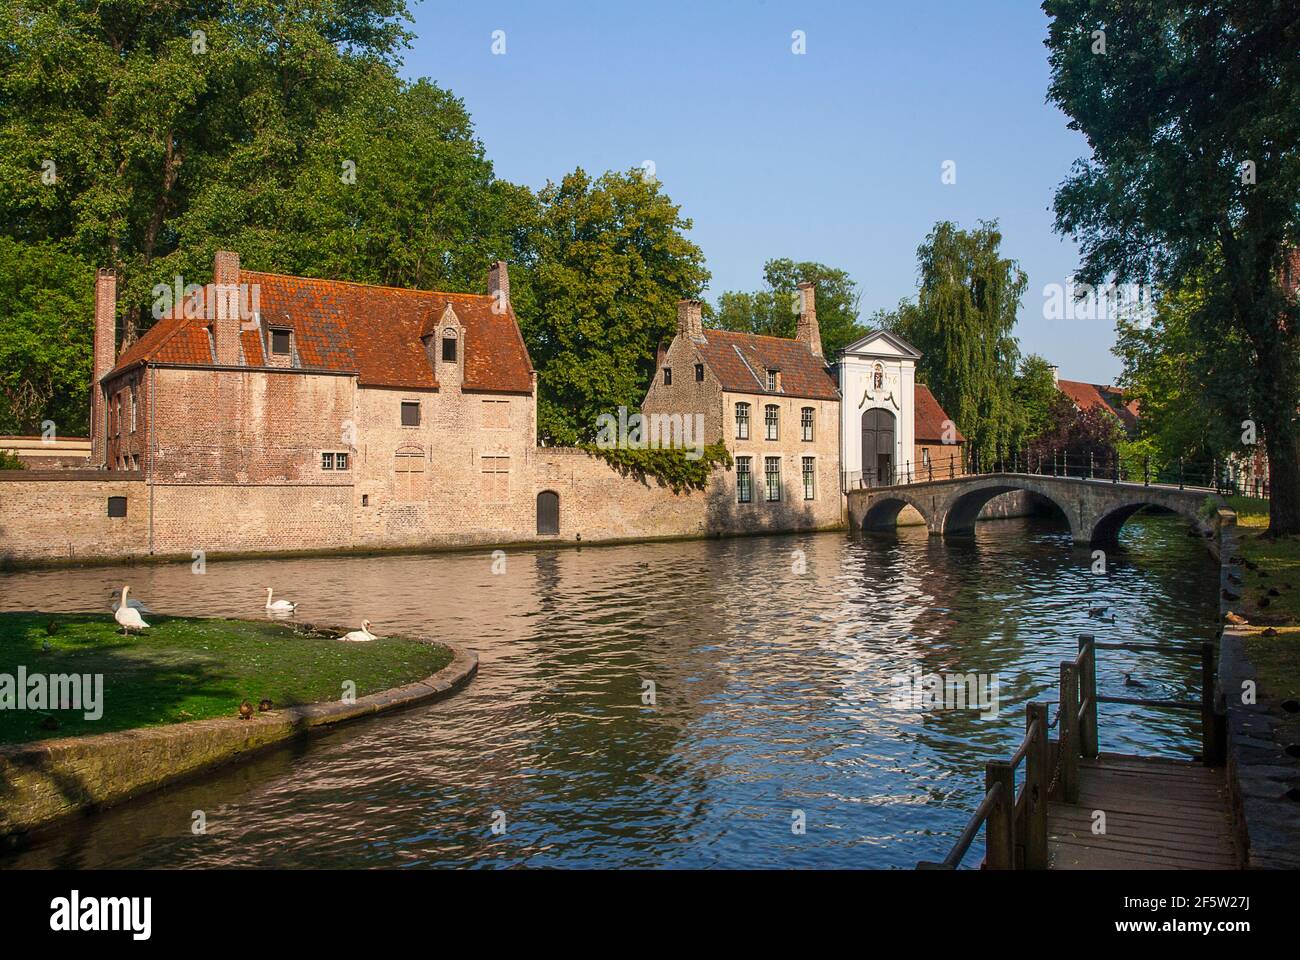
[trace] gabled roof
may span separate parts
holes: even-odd
[[[859,354],[871,356],[896,356],[900,355],[913,360],[919,360],[922,356],[920,352],[902,337],[888,330],[881,329],[872,331],[842,349],[841,356],[851,354]],[[872,344],[882,340],[894,349],[887,351],[883,351],[869,349]]]
[[[531,394],[531,362],[511,308],[494,313],[492,296],[405,289],[240,270],[239,283],[257,290],[260,328],[288,328],[293,330],[298,369],[356,374],[361,385],[378,387],[437,388],[422,339],[437,324],[450,304],[463,329],[463,390]],[[215,362],[206,317],[185,318],[180,308],[158,322],[120,355],[113,373],[139,362],[209,365]],[[242,365],[264,367],[263,338],[252,324],[240,334]]]
[[[1116,387],[1057,378],[1057,388],[1082,411],[1101,408],[1114,415],[1129,429],[1136,427],[1138,408],[1137,401],[1125,401],[1123,390]]]
[[[915,387],[914,406],[914,440],[919,443],[944,443],[944,424],[952,421],[925,384],[916,383]],[[953,422],[955,436],[948,439],[955,439],[958,444],[967,440]]]
[[[798,340],[705,328],[703,339],[694,340],[696,347],[707,366],[719,380],[723,391],[831,400],[839,399],[837,384],[822,359],[814,355],[806,344]],[[767,391],[765,371],[769,369],[780,370],[780,391]]]

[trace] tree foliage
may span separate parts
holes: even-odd
[[[53,421],[58,435],[84,435],[87,428],[94,302],[94,267],[48,243],[24,243],[0,236],[0,433],[15,434],[40,433],[43,421]]]
[[[1124,362],[1123,384],[1129,397],[1139,402],[1138,440],[1150,441],[1144,452],[1161,466],[1181,459],[1217,459],[1241,449],[1242,424],[1257,405],[1255,394],[1259,388],[1250,369],[1249,348],[1239,331],[1227,329],[1221,338],[1208,340],[1199,335],[1196,318],[1205,308],[1206,290],[1195,276],[1177,290],[1169,292],[1159,301],[1150,323],[1121,318],[1115,352]]]
[[[1041,436],[1052,428],[1057,402],[1061,395],[1056,385],[1053,368],[1046,359],[1036,354],[1032,354],[1022,359],[1012,388],[1012,398],[1016,419],[1013,447],[1022,447]]]
[[[1050,470],[1050,464],[1055,460],[1063,471],[1077,475],[1092,468],[1101,473],[1113,471],[1119,447],[1125,436],[1120,421],[1107,410],[1099,406],[1083,411],[1061,393],[1057,392],[1046,420],[1046,428],[1025,446],[1025,455],[1031,469]]]
[[[518,298],[512,281],[512,295],[530,353],[539,373],[538,430],[542,438],[567,445],[594,437],[598,415],[617,412],[619,406],[638,409],[653,370],[656,347],[675,330],[677,300],[698,297],[709,277],[701,250],[683,234],[692,224],[661,190],[658,182],[645,178],[639,170],[593,177],[578,169],[539,191],[536,220],[529,232],[526,265]]]
[[[1300,534],[1300,473],[1295,418],[1300,392],[1300,307],[1282,286],[1283,267],[1300,234],[1300,23],[1293,0],[1143,0],[1045,0],[1051,68],[1050,98],[1088,140],[1092,156],[1077,161],[1055,198],[1056,229],[1080,243],[1083,281],[1153,282],[1166,290],[1178,290],[1194,276],[1202,284],[1203,302],[1191,316],[1193,334],[1214,342],[1235,331],[1246,349],[1256,389],[1252,399],[1268,450],[1272,483],[1271,534]],[[1104,30],[1105,54],[1094,53],[1096,30]]]
[[[294,4],[249,0],[232,5],[201,0],[118,0],[104,4],[0,0],[0,235],[11,241],[3,281],[32,287],[15,262],[72,258],[48,272],[48,303],[38,308],[21,299],[0,305],[0,323],[23,329],[0,359],[0,385],[15,423],[58,410],[60,423],[86,404],[91,348],[88,330],[93,283],[70,264],[117,268],[123,343],[147,329],[154,285],[208,281],[215,249],[236,249],[247,268],[407,287],[482,292],[489,262],[503,258],[512,264],[512,301],[540,376],[539,423],[543,439],[571,443],[591,434],[596,414],[639,405],[658,341],[673,329],[676,299],[699,294],[708,278],[701,251],[683,235],[691,225],[657,185],[636,174],[609,174],[593,180],[580,169],[537,194],[496,178],[461,100],[428,80],[403,81],[397,73],[409,18],[404,0],[302,0]],[[50,334],[57,316],[77,321]],[[39,383],[37,359],[51,368]]]
[[[765,289],[751,293],[730,291],[722,293],[710,325],[720,329],[790,338],[795,335],[800,306],[798,283],[811,282],[815,284],[815,303],[824,357],[832,362],[843,348],[865,334],[867,329],[859,322],[860,292],[846,271],[813,262],[796,262],[789,259],[773,259],[764,264]]]
[[[1000,256],[1001,235],[995,221],[981,221],[976,230],[965,231],[948,221],[938,222],[918,249],[920,284],[916,302],[903,301],[896,312],[880,319],[921,351],[917,374],[968,439],[967,450],[984,462],[1012,448],[1020,434],[1013,391],[1019,358],[1018,342],[1011,334],[1027,279],[1015,261]]]

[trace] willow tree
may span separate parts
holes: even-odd
[[[945,220],[937,224],[918,249],[920,286],[915,304],[906,302],[886,321],[923,354],[917,372],[968,439],[968,450],[984,460],[1009,451],[1020,424],[1013,395],[1020,349],[1012,331],[1028,278],[1015,262],[1000,255],[1001,236],[996,221],[981,221],[976,229],[968,232]]]
[[[1092,155],[1077,162],[1055,197],[1056,229],[1079,242],[1082,261],[1078,276],[1087,283],[1149,281],[1167,290],[1181,290],[1194,276],[1203,285],[1204,301],[1192,318],[1194,337],[1218,342],[1240,334],[1252,383],[1253,416],[1266,443],[1271,475],[1270,535],[1300,534],[1300,467],[1295,420],[1300,393],[1300,315],[1294,294],[1296,262],[1287,263],[1300,236],[1300,26],[1293,0],[1143,0],[1045,0],[1051,71],[1049,97],[1087,139]]]

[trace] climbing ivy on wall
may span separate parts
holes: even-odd
[[[686,455],[693,451],[683,448],[605,448],[585,444],[582,449],[603,460],[625,477],[633,477],[643,482],[651,478],[678,494],[693,490],[704,490],[715,467],[721,466],[730,471],[734,460],[723,442],[718,442],[703,447],[700,457],[692,459]]]

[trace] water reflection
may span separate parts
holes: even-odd
[[[6,867],[248,866],[327,867],[466,865],[820,867],[904,867],[943,856],[978,800],[984,761],[1007,755],[1022,735],[1025,702],[1052,697],[1059,661],[1074,655],[1077,635],[1200,643],[1214,632],[1216,570],[1175,519],[1131,521],[1107,577],[1094,576],[1061,527],[1032,520],[982,524],[974,541],[944,543],[907,528],[896,537],[859,539],[826,534],[510,553],[504,575],[493,575],[490,554],[211,562],[199,577],[186,565],[27,572],[0,577],[0,608],[104,609],[109,588],[125,582],[155,611],[212,615],[259,615],[267,584],[299,603],[298,618],[339,624],[373,620],[378,633],[419,630],[470,645],[482,656],[480,677],[452,701],[360,723],[71,825],[39,845],[0,861]],[[892,709],[892,679],[916,666],[925,672],[996,672],[1002,681],[999,716]],[[1102,749],[1189,755],[1197,744],[1191,716],[1107,706],[1101,723]],[[1101,691],[1117,694],[1131,671],[1160,696],[1195,698],[1194,661],[1158,661],[1107,651],[1099,666]],[[1115,624],[1088,619],[1088,609],[1111,606]],[[206,812],[208,834],[191,835],[191,814]],[[806,835],[791,832],[795,810],[806,817]],[[642,703],[647,681],[654,684],[655,705]],[[505,834],[490,830],[504,816]]]

